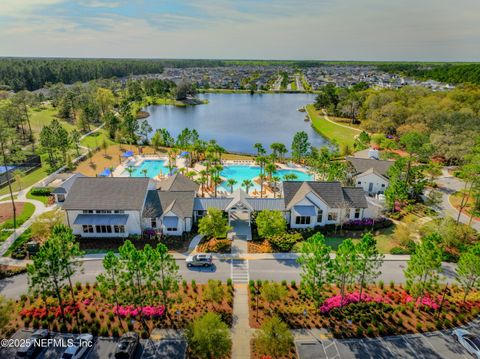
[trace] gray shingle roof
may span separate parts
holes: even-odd
[[[149,182],[148,178],[112,177],[80,177],[75,180],[63,205],[63,209],[68,210],[142,210],[147,193]]]
[[[198,191],[199,187],[197,183],[190,179],[180,173],[177,173],[159,182],[157,188],[162,191]]]
[[[143,215],[145,217],[161,217],[165,212],[171,211],[181,218],[192,217],[195,192],[193,191],[166,191],[150,190],[147,195],[147,199]]]
[[[351,164],[354,169],[355,174],[359,174],[367,171],[370,169],[372,169],[379,174],[388,178],[388,171],[394,163],[394,161],[379,160],[373,159],[360,158],[352,157],[346,157],[346,160]]]
[[[344,187],[343,190],[344,196],[346,201],[350,204],[352,208],[368,208],[368,205],[363,188],[359,187]]]
[[[86,177],[86,176],[80,173],[76,173],[71,176],[65,180],[57,187],[52,191],[52,193],[57,194],[61,194],[68,193],[68,192],[76,180],[78,178],[82,177]]]
[[[341,183],[340,182],[296,181],[285,181],[283,184],[283,188],[286,207],[288,210],[299,201],[303,199],[308,193],[313,192],[323,200],[330,208],[338,208],[345,200],[354,207],[363,208],[367,207],[364,193],[362,188],[349,188],[351,187],[342,188]]]

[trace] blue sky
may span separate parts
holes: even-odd
[[[179,58],[297,59],[358,60],[480,61],[480,1],[472,0],[239,0],[0,0],[0,56],[126,57]]]

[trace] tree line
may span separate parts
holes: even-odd
[[[96,79],[118,77],[122,77],[132,75],[158,73],[163,72],[164,65],[161,61],[145,59],[94,59],[52,58],[48,59],[44,58],[0,58],[0,84],[15,91],[22,90],[35,90],[43,87],[48,83],[62,83],[71,84],[78,81],[85,82]]]

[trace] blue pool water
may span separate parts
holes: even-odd
[[[147,170],[146,177],[154,178],[161,173],[165,176],[169,171],[165,160],[144,160],[140,166],[134,166],[134,172],[132,173],[132,177],[145,177],[145,175],[142,171],[145,169]],[[125,170],[122,175],[129,176],[129,173]]]
[[[260,172],[260,167],[256,166],[236,165],[229,166],[225,166],[220,175],[227,179],[234,179],[238,182],[234,186],[234,190],[240,187],[242,182],[247,179],[253,180],[254,178],[259,176]],[[274,174],[283,180],[284,176],[288,174],[294,174],[297,176],[296,180],[302,181],[306,181],[313,180],[313,177],[307,173],[301,171],[295,170],[280,169]],[[230,191],[230,188],[225,181],[221,186],[226,189]],[[254,182],[252,189],[256,189],[259,190],[260,186]]]

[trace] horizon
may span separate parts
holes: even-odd
[[[199,3],[192,0],[175,1],[127,0],[5,0],[0,3],[1,30],[5,40],[0,44],[0,57],[163,59],[238,59],[251,60],[369,62],[478,62],[480,58],[480,30],[477,26],[480,2],[472,0],[439,3],[433,0],[407,0],[400,3],[392,3],[386,0],[341,1],[323,0],[319,1],[299,0],[293,4],[286,0],[269,0],[236,2],[232,0],[206,0]]]

